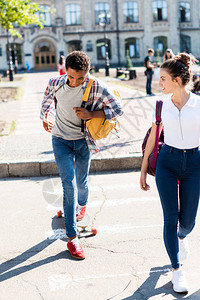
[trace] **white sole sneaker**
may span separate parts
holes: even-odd
[[[183,271],[182,268],[180,268],[177,270],[172,271],[172,278],[173,290],[178,293],[187,293],[189,291],[189,287]]]

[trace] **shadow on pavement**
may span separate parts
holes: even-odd
[[[170,266],[168,265],[164,265],[166,266],[160,267],[151,268],[149,275],[149,276],[145,282],[134,292],[132,296],[121,299],[124,300],[138,300],[143,299],[147,300],[154,296],[156,296],[160,295],[160,296],[159,300],[168,295],[171,295],[173,300],[179,299],[196,300],[200,299],[200,290],[199,290],[192,294],[188,296],[187,295],[186,293],[178,294],[173,291],[171,281],[164,285],[160,287],[156,288],[157,283],[161,275],[164,275],[169,272]]]
[[[120,148],[129,146],[133,145],[133,144],[138,142],[139,141],[143,140],[144,139],[140,139],[138,140],[133,140],[125,142],[120,143],[116,143],[104,146],[101,146],[99,152],[99,153],[103,151],[107,150],[111,148],[116,147]]]
[[[35,255],[42,251],[54,242],[56,241],[54,240],[45,240],[34,246],[18,256],[9,260],[5,262],[0,265],[0,282],[7,280],[22,274],[26,272],[28,272],[43,265],[62,259],[71,259],[71,257],[68,253],[67,251],[63,251],[55,255],[32,263],[28,265],[19,267],[12,270],[11,269],[33,257]]]
[[[22,274],[30,271],[43,265],[45,265],[61,259],[67,259],[74,260],[76,259],[72,258],[67,249],[55,255],[34,262],[28,265],[15,268],[18,265],[23,263],[44,250],[58,239],[60,239],[67,242],[67,238],[62,236],[58,236],[56,230],[62,229],[64,227],[63,218],[59,219],[55,216],[52,220],[52,225],[53,235],[34,246],[21,254],[7,261],[3,262],[0,266],[0,282],[7,280]],[[10,270],[14,268],[16,269],[12,270]]]
[[[50,151],[44,151],[39,153],[40,155],[43,154],[53,154],[53,150],[48,150]]]

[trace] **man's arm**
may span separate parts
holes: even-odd
[[[147,68],[155,68],[156,67],[153,63],[152,65],[149,59],[147,62]]]
[[[115,91],[113,92],[110,91],[109,88],[104,88],[102,94],[101,98],[103,102],[102,104],[106,119],[110,120],[114,118],[116,118],[122,115],[123,113],[122,104],[120,100],[119,100],[117,96],[115,96]],[[118,90],[117,93],[119,93]]]
[[[49,112],[53,103],[55,98],[54,99],[53,87],[51,86],[51,82],[52,80],[50,79],[48,84],[44,93],[43,100],[41,106],[40,118],[44,121],[48,120],[47,119],[48,112]]]
[[[54,118],[55,116],[55,92],[62,84],[60,81],[60,77],[56,77],[50,79],[46,88],[43,99],[42,104],[40,116],[43,122],[43,126],[46,131],[51,132],[52,130],[53,125],[51,122],[47,121],[47,116],[50,115]]]
[[[83,120],[86,120],[94,118],[104,118],[106,117],[104,111],[105,110],[89,111],[87,109],[80,107],[74,107],[73,109],[75,112],[77,116],[78,117]]]

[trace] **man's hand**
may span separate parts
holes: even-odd
[[[51,133],[53,126],[53,124],[52,123],[43,121],[43,126],[46,131]]]
[[[92,117],[91,112],[84,108],[80,107],[74,107],[73,109],[75,112],[78,118],[85,120],[87,120],[91,118]]]

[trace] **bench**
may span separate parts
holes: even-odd
[[[136,78],[136,70],[130,70],[123,68],[117,68],[116,73],[116,77],[118,77],[124,74],[126,79],[129,74],[129,80],[134,79],[132,78]]]
[[[129,74],[129,70],[122,68],[117,68],[117,72],[116,77],[118,77],[122,75],[126,75],[125,76],[126,79]]]
[[[99,66],[97,65],[93,66],[90,67],[90,72],[92,73],[96,72],[94,73],[99,72]]]

